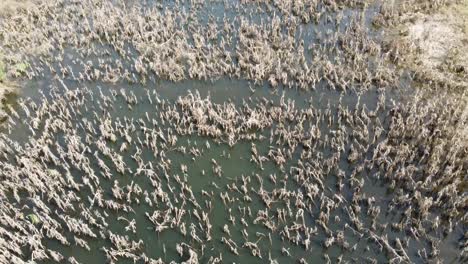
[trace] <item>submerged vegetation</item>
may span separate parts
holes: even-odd
[[[4,106],[10,117],[3,123],[0,138],[0,263],[223,263],[465,263],[468,259],[467,205],[468,197],[468,104],[465,61],[459,60],[465,43],[458,18],[449,19],[441,14],[461,2],[448,0],[428,1],[331,0],[234,1],[158,1],[44,0],[0,18],[0,82],[26,80],[17,101]],[[433,32],[450,32],[450,41]]]

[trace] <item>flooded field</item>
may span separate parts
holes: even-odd
[[[426,263],[462,263],[468,259],[467,206],[468,138],[468,106],[463,83],[430,82],[402,63],[403,48],[389,41],[381,18],[397,21],[400,13],[381,1],[81,1],[62,0],[35,2],[35,9],[27,9],[0,20],[1,54],[9,80],[18,80],[19,90],[2,101],[6,117],[0,129],[0,263]],[[421,6],[422,10],[436,10],[437,6]]]

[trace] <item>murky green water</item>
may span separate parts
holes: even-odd
[[[97,238],[76,235],[87,241],[90,247],[89,251],[74,243],[74,234],[65,228],[61,230],[72,245],[66,247],[53,238],[43,241],[44,247],[58,251],[66,257],[72,256],[81,263],[106,263],[105,249],[113,248],[107,230],[136,242],[142,240],[143,246],[134,253],[156,259],[160,258],[166,263],[173,261],[178,263],[188,259],[186,252],[181,256],[176,252],[176,243],[186,243],[197,251],[200,263],[209,263],[210,258],[222,255],[222,263],[268,263],[270,258],[281,263],[294,263],[302,258],[311,263],[327,263],[324,254],[329,256],[332,263],[338,263],[339,258],[352,263],[364,263],[373,257],[380,263],[386,263],[389,257],[367,236],[358,234],[347,226],[353,226],[347,209],[351,206],[356,186],[351,178],[359,167],[364,167],[372,156],[375,145],[385,139],[389,123],[389,111],[396,104],[405,102],[413,92],[407,76],[402,73],[400,87],[386,87],[380,90],[373,84],[367,89],[361,90],[354,87],[346,92],[331,89],[324,81],[318,82],[311,90],[275,88],[265,85],[256,85],[248,81],[224,77],[212,81],[186,80],[174,83],[162,80],[151,74],[143,85],[138,76],[130,80],[114,83],[79,81],[70,76],[63,77],[63,81],[38,61],[33,67],[41,67],[41,74],[26,84],[20,95],[8,101],[20,116],[11,120],[3,131],[22,148],[17,154],[0,159],[17,165],[16,157],[27,155],[28,145],[41,138],[47,122],[62,121],[50,138],[49,146],[53,154],[60,158],[60,150],[71,150],[70,142],[77,141],[90,149],[80,149],[83,157],[65,157],[59,165],[37,159],[45,167],[56,170],[63,176],[69,171],[76,183],[92,182],[75,192],[82,201],[73,203],[75,210],[62,212],[53,201],[44,201],[53,210],[51,217],[66,226],[60,215],[64,214],[83,221],[86,207],[94,216],[105,215],[106,231],[91,227]],[[261,110],[262,102],[268,102],[267,109],[295,107],[297,116],[303,118],[300,124],[297,119],[285,121],[288,131],[303,125],[303,133],[308,134],[315,125],[320,133],[312,151],[302,143],[294,147],[282,169],[269,158],[261,166],[252,161],[252,145],[256,146],[259,156],[268,156],[271,150],[288,152],[289,147],[280,140],[283,135],[271,134],[278,127],[278,121],[263,130],[252,129],[251,136],[255,135],[256,139],[240,139],[233,147],[226,143],[226,137],[214,138],[193,133],[176,133],[177,121],[163,116],[170,111],[182,114],[178,99],[196,93],[211,103],[216,112],[229,102],[241,114],[247,107]],[[356,179],[363,182],[360,192],[375,199],[373,206],[382,209],[376,220],[377,232],[384,234],[392,241],[396,238],[408,239],[406,232],[392,229],[390,224],[400,220],[400,215],[385,212],[394,195],[384,180],[377,178],[377,170],[364,170],[357,173]],[[357,162],[348,162],[347,157],[351,147],[361,140],[350,125],[339,126],[338,120],[344,120],[343,108],[355,115],[376,110],[370,122],[361,128],[373,139],[377,127],[384,128],[383,133],[363,151]],[[96,44],[98,55],[83,56],[79,48],[67,48],[52,68],[59,72],[60,64],[70,66],[72,73],[82,71],[79,61],[102,59],[113,66],[120,57],[109,46]],[[103,200],[115,200],[111,189],[117,182],[120,187],[139,185],[143,193],[117,201],[132,208],[132,212],[116,211],[97,206],[94,192],[101,189]],[[345,26],[326,22],[324,18],[317,24],[300,25],[296,38],[304,41],[305,47],[322,42],[326,31],[343,30]],[[158,211],[174,216],[171,206],[187,210],[181,221],[188,232],[183,236],[180,224],[158,233],[148,216]],[[305,238],[303,230],[289,232],[294,237],[298,236],[298,244],[287,241],[281,231],[297,223],[296,214],[300,212],[295,195],[305,201],[304,225],[312,230],[310,249],[300,244]],[[331,210],[327,227],[335,235],[342,230],[349,249],[334,245],[326,249],[323,245],[330,234],[316,222],[328,201],[339,204]],[[135,125],[126,150],[120,150],[126,139],[119,132],[114,143],[103,139],[99,127],[107,117],[111,126],[118,129],[120,123]],[[236,23],[235,15],[239,13],[251,14],[252,10],[225,11],[221,4],[212,4],[200,9],[200,19],[206,23],[208,13],[221,20],[224,16]],[[443,240],[440,246],[442,257],[449,262],[456,258],[451,249],[464,230],[458,225],[455,231]],[[329,146],[339,133],[344,133],[346,140],[336,167],[329,168],[326,164],[339,152]],[[121,157],[126,172],[120,174],[113,163],[98,146],[102,142]],[[271,196],[282,190],[292,193],[290,199],[276,199],[268,208],[259,196],[260,186]],[[412,260],[416,258],[418,250],[430,248],[426,241],[410,239],[406,250]],[[313,179],[295,180],[298,168],[319,171],[322,182]],[[373,221],[366,213],[370,206],[360,200],[361,211],[356,214],[367,229]],[[271,230],[255,220],[258,211],[266,210],[275,227]],[[23,192],[22,212],[43,214]],[[212,226],[211,239],[207,239],[204,223],[195,214],[207,213]],[[146,201],[143,192],[152,193],[159,187],[169,196],[152,198],[151,205]],[[257,243],[262,259],[252,256],[251,251],[241,246],[247,241]],[[311,182],[320,187],[316,197],[308,197],[303,182]],[[32,121],[44,104],[48,105],[37,129],[31,129]],[[222,241],[223,237],[232,239],[238,246],[238,255],[232,253]],[[258,23],[271,23],[270,17],[262,13],[249,19]],[[250,202],[241,191],[233,190],[233,184],[238,188],[243,185],[243,178],[250,178],[246,188]],[[180,194],[190,195],[184,185],[191,187],[197,206]],[[98,157],[110,170],[110,179],[103,176]],[[200,243],[190,237],[190,226],[204,242]],[[137,99],[137,104],[130,104],[122,97],[123,93]],[[318,51],[312,49],[307,55],[307,61],[312,63]],[[287,222],[278,219],[278,210],[287,211]],[[176,143],[170,147],[166,141],[170,135],[177,135]],[[153,148],[144,144],[148,137],[154,137],[156,144]],[[86,171],[73,162],[89,164],[93,172]],[[140,171],[139,164],[146,164],[155,175],[150,175],[146,170]],[[220,194],[228,194],[232,201],[224,205]],[[213,159],[222,170],[221,176],[215,175]],[[134,231],[125,228],[133,218],[136,222]],[[369,18],[377,10],[377,6],[367,9]],[[360,10],[350,8],[345,14],[351,16]],[[131,259],[120,258],[117,263],[132,263]],[[369,29],[370,33],[378,39],[379,31]],[[222,230],[226,224],[230,229],[230,237]],[[330,55],[339,64],[339,53]],[[22,105],[26,105],[32,116],[27,116]],[[122,60],[124,69],[135,70]],[[136,54],[132,47],[128,45],[129,54]],[[283,248],[289,251],[291,256],[281,252]],[[437,230],[429,235],[440,236]],[[369,61],[369,70],[375,69]],[[375,109],[380,100],[382,107]],[[345,16],[343,24],[350,21]],[[169,9],[172,4],[164,2]],[[319,113],[328,113],[326,118]],[[69,185],[64,190],[73,190]]]
[[[243,101],[252,101],[248,105],[255,108],[261,100],[271,100],[275,106],[279,104],[284,92],[284,100],[295,100],[299,113],[309,108],[324,111],[330,106],[333,118],[338,118],[336,110],[339,101],[351,111],[355,108],[358,98],[352,94],[341,94],[325,90],[306,93],[292,90],[274,91],[266,87],[254,87],[254,92],[247,88],[249,84],[243,81],[221,80],[213,82],[190,81],[179,83],[161,83],[145,88],[126,85],[107,86],[94,84],[77,84],[80,92],[85,90],[89,93],[77,96],[86,100],[82,105],[67,105],[68,110],[78,113],[72,115],[73,123],[67,123],[69,132],[62,131],[53,135],[54,141],[66,149],[72,130],[90,150],[86,155],[99,180],[94,187],[102,189],[104,199],[112,199],[112,186],[116,180],[121,187],[131,184],[138,184],[142,190],[150,193],[155,190],[145,173],[136,175],[138,165],[132,157],[137,151],[136,145],[142,151],[140,156],[144,163],[153,165],[163,188],[168,193],[172,204],[177,207],[182,205],[180,184],[175,180],[176,176],[190,186],[201,208],[197,210],[200,215],[202,211],[207,212],[213,227],[210,241],[202,243],[204,255],[199,257],[201,262],[206,262],[213,256],[223,255],[223,262],[254,263],[268,261],[268,255],[282,263],[292,262],[292,258],[280,253],[283,247],[289,250],[294,259],[305,258],[309,263],[324,262],[322,254],[327,253],[334,263],[341,254],[344,260],[364,261],[366,257],[375,257],[383,262],[387,259],[368,239],[354,235],[352,231],[344,227],[350,221],[343,207],[332,211],[329,227],[333,232],[343,230],[350,247],[357,245],[355,251],[342,250],[338,245],[323,250],[323,244],[328,235],[315,222],[320,212],[320,200],[309,200],[312,210],[305,214],[306,225],[317,230],[311,239],[311,248],[307,252],[303,246],[284,241],[277,231],[271,233],[271,242],[268,236],[269,230],[260,224],[252,224],[257,212],[265,209],[265,205],[255,192],[259,187],[258,176],[264,180],[263,186],[268,193],[282,186],[281,181],[285,179],[285,190],[297,193],[303,193],[301,185],[292,179],[294,174],[290,169],[298,166],[298,162],[324,162],[333,153],[327,148],[317,148],[310,159],[301,159],[300,155],[309,151],[298,145],[282,171],[273,161],[264,162],[263,169],[251,161],[251,144],[255,144],[260,155],[267,156],[271,147],[282,149],[282,145],[269,144],[270,130],[252,132],[257,135],[265,135],[265,140],[243,140],[232,147],[211,138],[192,134],[179,136],[176,145],[165,151],[164,159],[172,161],[168,171],[158,167],[162,157],[135,142],[145,139],[145,135],[140,129],[137,120],[158,120],[159,125],[154,126],[155,131],[176,128],[172,124],[163,124],[159,116],[162,105],[171,105],[181,96],[185,96],[189,92],[200,91],[202,98],[208,96],[214,104],[222,104],[230,100],[240,107]],[[167,230],[157,233],[145,213],[152,214],[153,210],[163,210],[168,208],[163,202],[150,206],[144,202],[143,196],[139,195],[140,204],[133,200],[128,204],[135,211],[130,213],[105,210],[91,203],[93,195],[90,189],[85,187],[79,193],[83,206],[110,215],[106,219],[112,232],[129,237],[133,241],[143,240],[144,244],[141,252],[154,259],[161,258],[166,262],[173,260],[178,262],[187,259],[186,255],[179,257],[174,244],[184,242],[201,251],[201,244],[175,230]],[[93,155],[97,148],[93,142],[84,143],[88,133],[83,129],[85,120],[89,120],[97,130],[104,116],[109,116],[114,127],[118,120],[133,119],[137,127],[131,138],[135,143],[121,154],[127,170],[124,174],[118,173],[109,159],[99,155],[111,169],[112,179],[100,176],[100,169]],[[108,239],[92,238],[87,240],[92,251],[87,251],[77,246],[62,246],[55,240],[46,241],[43,245],[60,252],[65,256],[73,256],[82,263],[102,263],[106,259],[102,247],[113,247]],[[377,203],[384,209],[391,196],[385,195],[387,189],[382,181],[375,180],[370,173],[362,176],[366,195],[377,198]],[[347,182],[343,193],[336,190],[337,179],[333,170],[323,175],[325,187],[321,194],[333,199],[335,193],[342,193],[347,200],[352,198]],[[282,201],[275,202],[267,212],[274,218],[278,209],[292,210],[290,222],[277,224],[277,230],[281,230],[286,224],[291,225],[297,212],[292,198],[289,203]],[[322,140],[326,137],[332,137],[338,127],[327,124],[327,120],[317,120],[311,118],[305,120],[305,127],[318,122]],[[227,185],[235,183],[239,187],[244,176],[251,178],[249,195],[253,201],[245,202],[241,193],[228,189]],[[241,247],[243,240],[242,229],[248,234],[248,241],[258,242],[263,260],[253,257],[248,250]],[[225,224],[229,225],[231,237],[239,247],[239,256],[232,254],[220,240],[227,235],[222,231]],[[18,121],[10,137],[20,142],[28,142],[32,134]],[[379,95],[377,91],[362,94],[360,102],[370,110],[374,109]],[[200,221],[191,213],[184,218],[187,229],[194,222],[196,231],[202,238],[204,233],[198,225]],[[120,95],[121,90],[136,96],[138,103],[130,107]],[[356,165],[348,163],[344,156],[339,169],[345,171],[346,179],[353,171]],[[84,178],[90,179],[84,172],[75,168],[70,170],[76,182],[82,182]],[[127,222],[118,217],[136,220],[136,232],[126,231]],[[219,197],[221,192],[227,192],[234,201],[225,206]],[[118,152],[124,139],[119,136],[115,143],[107,142],[112,150]],[[188,150],[192,148],[200,150],[202,154],[198,156],[179,152],[180,146]],[[221,177],[214,175],[212,159],[216,160],[223,172]],[[101,94],[113,99],[112,92],[117,92],[117,96],[108,103],[111,108],[105,108]],[[60,101],[60,96],[53,95],[40,99],[42,103]],[[377,118],[385,125],[386,110],[380,110]],[[404,233],[387,230],[389,237],[404,237]],[[384,224],[393,221],[383,213],[378,222]],[[391,99],[398,100],[398,95],[387,95],[386,100],[389,108]],[[66,109],[58,108],[48,114],[57,115]],[[269,175],[276,175],[277,185],[269,180]],[[426,246],[414,241],[414,250]],[[229,208],[235,220],[233,225],[229,221]],[[195,210],[195,205],[187,204],[185,210]],[[244,214],[243,208],[250,208],[252,215]],[[370,219],[363,213],[364,223],[370,224]],[[79,210],[70,215],[81,219]],[[187,165],[187,173],[181,172],[181,165]],[[73,241],[71,233],[64,231],[65,235]],[[63,168],[50,165],[63,173]],[[239,222],[243,217],[248,227]],[[202,191],[209,193],[211,197],[202,195]],[[206,209],[206,203],[211,203],[211,209]],[[148,93],[153,103],[149,104]],[[162,104],[155,103],[159,99]]]

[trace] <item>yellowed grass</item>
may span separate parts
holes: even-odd
[[[430,78],[452,84],[456,86],[468,87],[467,75],[468,65],[468,26],[468,1],[462,1],[457,3],[446,6],[434,13],[428,14],[418,14],[416,20],[406,25],[408,29],[408,34],[404,39],[410,43],[414,43],[416,47],[414,66],[417,70]]]
[[[458,20],[460,24],[460,27],[462,27],[465,34],[468,34],[468,1],[461,1],[460,3],[451,5],[443,9],[442,11],[445,15],[450,16],[451,16],[453,20]]]
[[[461,5],[459,10],[458,8],[461,17],[464,19],[464,25],[465,25],[464,29],[464,33],[468,35],[468,1],[466,1],[462,4]]]
[[[39,0],[1,0],[0,3],[0,16],[4,16],[2,17],[8,16],[13,14],[17,11],[21,9],[25,9],[33,7],[35,3],[39,2]]]

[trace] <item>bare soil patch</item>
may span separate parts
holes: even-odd
[[[411,48],[412,54],[411,56],[416,70],[423,73],[436,81],[440,81],[447,82],[456,86],[468,87],[468,2],[465,2],[444,7],[434,14],[416,14],[404,27],[400,32],[404,35],[403,39]]]

